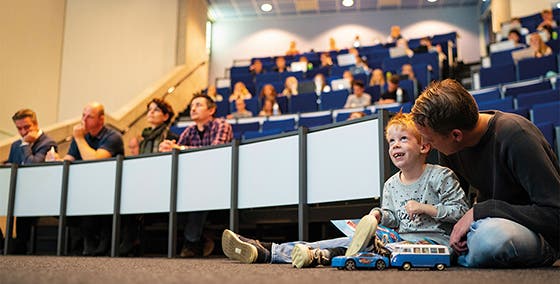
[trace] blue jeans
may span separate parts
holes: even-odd
[[[525,227],[513,221],[501,218],[486,218],[473,222],[467,235],[467,243],[468,249],[467,253],[459,256],[458,261],[459,265],[467,267],[488,267],[501,268],[550,266],[557,258],[556,251],[539,235]]]

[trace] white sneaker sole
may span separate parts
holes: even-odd
[[[362,251],[366,248],[376,231],[377,227],[377,219],[372,215],[365,215],[360,221],[356,227],[355,233],[347,250],[345,256],[350,256]]]
[[[292,266],[297,268],[301,268],[309,266],[312,260],[310,257],[309,251],[310,251],[308,246],[301,244],[296,244],[292,250],[291,255],[292,262]]]
[[[250,244],[242,241],[238,238],[237,234],[227,229],[222,233],[222,248],[224,253],[228,258],[246,263],[255,263],[257,258],[258,254],[257,248]]]

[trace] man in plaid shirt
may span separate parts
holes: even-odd
[[[216,104],[209,96],[200,94],[194,96],[191,102],[190,109],[190,115],[195,124],[186,128],[180,136],[179,141],[171,140],[165,140],[159,144],[159,152],[166,152],[175,149],[185,150],[185,149],[222,144],[226,144],[232,141],[233,137],[232,126],[223,119],[213,117],[216,111]],[[191,212],[186,214],[186,222],[184,232],[185,241],[180,256],[183,257],[197,257],[210,255],[213,249],[214,245],[213,241],[209,239],[203,241],[202,234],[208,212],[202,211],[197,212]]]

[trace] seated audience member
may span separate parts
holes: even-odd
[[[344,108],[350,108],[363,107],[371,105],[371,96],[368,94],[364,92],[365,88],[364,83],[360,80],[355,80],[352,85],[353,90],[353,94],[349,95],[346,102],[344,106]]]
[[[401,71],[399,75],[401,79],[406,80],[406,79],[411,80],[412,80],[415,82],[416,88],[418,92],[422,91],[422,87],[415,76],[414,70],[411,64],[406,63],[401,66]]]
[[[329,40],[329,51],[339,51],[339,50],[336,45],[336,40],[332,37],[330,37]]]
[[[378,104],[402,103],[407,100],[407,94],[405,90],[399,87],[399,76],[392,75],[388,80],[387,91],[381,95],[381,99],[376,103]]]
[[[206,95],[196,94],[191,101],[190,115],[195,124],[186,128],[180,136],[179,140],[165,140],[160,143],[159,152],[168,152],[177,149],[183,150],[193,148],[231,143],[233,136],[232,126],[223,119],[213,117],[216,111],[216,105],[214,101]],[[209,211],[186,212],[186,222],[184,232],[184,244],[180,254],[181,257],[194,257],[207,256],[211,254],[213,247],[207,247],[202,235],[208,212]]]
[[[405,53],[408,57],[412,57],[414,55],[414,51],[409,48],[407,40],[403,38],[401,38],[396,41],[396,47],[401,48],[405,51]]]
[[[259,116],[268,116],[279,115],[282,113],[281,112],[277,103],[276,103],[275,99],[270,98],[266,98],[263,103],[262,109],[259,113]]]
[[[229,102],[232,102],[237,100],[238,99],[243,99],[243,100],[252,98],[252,94],[248,90],[243,82],[238,82],[234,84],[234,89],[232,93],[229,97]]]
[[[350,86],[352,85],[354,81],[354,77],[351,71],[349,70],[345,70],[343,73],[342,78],[349,82]]]
[[[357,74],[363,73],[367,74],[371,73],[370,72],[369,66],[368,66],[366,61],[360,56],[358,50],[355,48],[349,48],[349,53],[354,55],[356,63],[355,66],[351,67],[350,69],[352,73]]]
[[[347,120],[352,120],[357,119],[363,117],[367,116],[366,115],[365,113],[360,111],[361,112],[352,112],[349,116]]]
[[[159,145],[164,139],[175,140],[179,139],[177,135],[168,130],[174,116],[174,112],[171,105],[162,99],[154,98],[147,105],[147,112],[146,117],[149,127],[142,130],[142,139],[138,146],[137,154],[143,154],[159,152]],[[142,227],[144,215],[132,214],[134,215],[125,215],[121,216],[121,220],[123,228],[121,234],[121,241],[118,250],[120,256],[127,256],[140,246],[141,243]],[[134,136],[131,140],[136,139]],[[130,140],[129,147],[130,149]]]
[[[551,28],[555,28],[558,26],[556,21],[554,19],[553,15],[552,10],[548,9],[546,9],[541,12],[542,22],[537,26],[537,30],[542,30],[547,26]]]
[[[253,116],[252,112],[246,109],[246,104],[244,100],[243,99],[239,99],[235,101],[236,111],[228,115],[227,116],[228,119],[230,119],[237,118],[235,119],[242,118],[246,118],[251,117]]]
[[[261,92],[259,95],[259,100],[262,101],[266,99],[271,99],[276,100],[276,98],[278,95],[276,91],[276,90],[272,84],[266,84],[262,87]]]
[[[306,70],[303,71],[306,72],[313,69],[314,68],[313,63],[309,62],[308,58],[305,56],[300,56],[299,61],[300,62],[304,62],[306,65]]]
[[[277,72],[281,73],[284,72],[288,72],[289,70],[289,69],[286,65],[286,61],[284,56],[277,56],[275,60],[275,64],[274,71]]]
[[[286,78],[284,86],[286,86],[285,87],[282,93],[282,96],[287,96],[298,95],[298,82],[297,78],[293,76],[290,76]]]
[[[391,26],[390,33],[389,37],[387,39],[387,43],[393,43],[402,38],[400,26],[396,25],[392,25],[394,26]]]
[[[319,67],[331,67],[333,64],[332,58],[328,52],[323,52],[324,53],[321,53],[320,58],[321,66]]]
[[[257,59],[253,61],[253,63],[249,66],[249,70],[252,75],[256,75],[264,73],[265,71],[263,67],[262,61],[259,59]]]
[[[223,101],[223,97],[221,94],[217,93],[217,89],[215,85],[209,85],[207,89],[206,94],[210,97],[216,102],[220,102]]]
[[[385,78],[384,73],[382,69],[381,69],[378,68],[373,70],[371,78],[369,84],[370,86],[374,86],[378,85],[382,88],[384,88],[385,84]]]
[[[290,43],[288,51],[286,53],[287,57],[288,56],[298,55],[300,53],[296,46],[296,41],[290,41]]]
[[[420,44],[422,51],[418,51],[421,53],[422,52],[436,52],[438,55],[438,60],[440,68],[442,67],[443,63],[447,58],[447,57],[443,51],[441,45],[439,45],[433,46],[430,38],[426,36],[420,39]],[[431,66],[428,67],[431,68]]]
[[[129,139],[127,147],[128,148],[128,152],[127,156],[135,156],[140,154],[139,149],[139,140],[140,140],[137,136],[133,136]]]
[[[423,141],[439,151],[440,164],[449,167],[458,177],[464,189],[471,187],[477,189],[476,203],[455,224],[449,238],[449,245],[459,254],[458,265],[469,267],[506,268],[526,268],[552,265],[560,255],[560,168],[557,156],[539,129],[527,119],[518,115],[492,110],[480,112],[472,95],[458,81],[447,79],[431,83],[415,102],[411,114]]]
[[[124,146],[121,134],[117,131],[105,126],[104,106],[97,102],[93,102],[86,105],[83,110],[81,123],[74,126],[73,131],[73,138],[68,152],[63,159],[71,161],[104,159],[120,155],[124,155]],[[110,246],[111,216],[86,216],[80,217],[81,231],[83,238],[83,250],[82,254],[87,256],[96,255],[107,255]],[[46,157],[46,161],[58,161],[62,160],[57,153],[49,151]]]
[[[524,43],[520,42],[521,40],[521,33],[516,29],[511,29],[508,34],[508,40],[509,40],[513,42],[515,47],[527,47]]]
[[[324,75],[320,73],[319,73],[315,75],[313,83],[314,83],[315,89],[316,94],[321,95],[319,94],[326,93],[327,93],[331,91],[331,87],[326,83],[326,80]]]
[[[552,54],[552,50],[542,39],[539,33],[535,32],[535,33],[530,34],[530,39],[529,46],[533,51],[535,57],[539,58],[545,56],[551,55]]]
[[[57,146],[56,142],[52,139],[39,128],[37,116],[33,110],[29,109],[20,109],[11,117],[21,138],[12,143],[11,146],[7,163],[20,165],[40,163],[44,162],[47,153],[52,148],[56,150]],[[31,246],[29,243],[32,225],[36,225],[39,217],[17,217],[16,222],[16,233],[15,254],[32,254]],[[2,248],[4,243],[1,243]]]

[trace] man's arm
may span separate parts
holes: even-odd
[[[44,162],[47,153],[53,146],[56,150],[57,146],[56,143],[51,139],[43,134],[39,139],[35,141],[34,149],[35,147],[35,152],[33,152],[33,148],[29,145],[21,146],[19,151],[22,151],[24,158],[24,163],[27,164],[39,163]]]
[[[218,145],[230,143],[233,139],[233,133],[231,125],[225,121],[222,120],[218,125],[218,129],[215,135],[212,139],[211,145]]]

